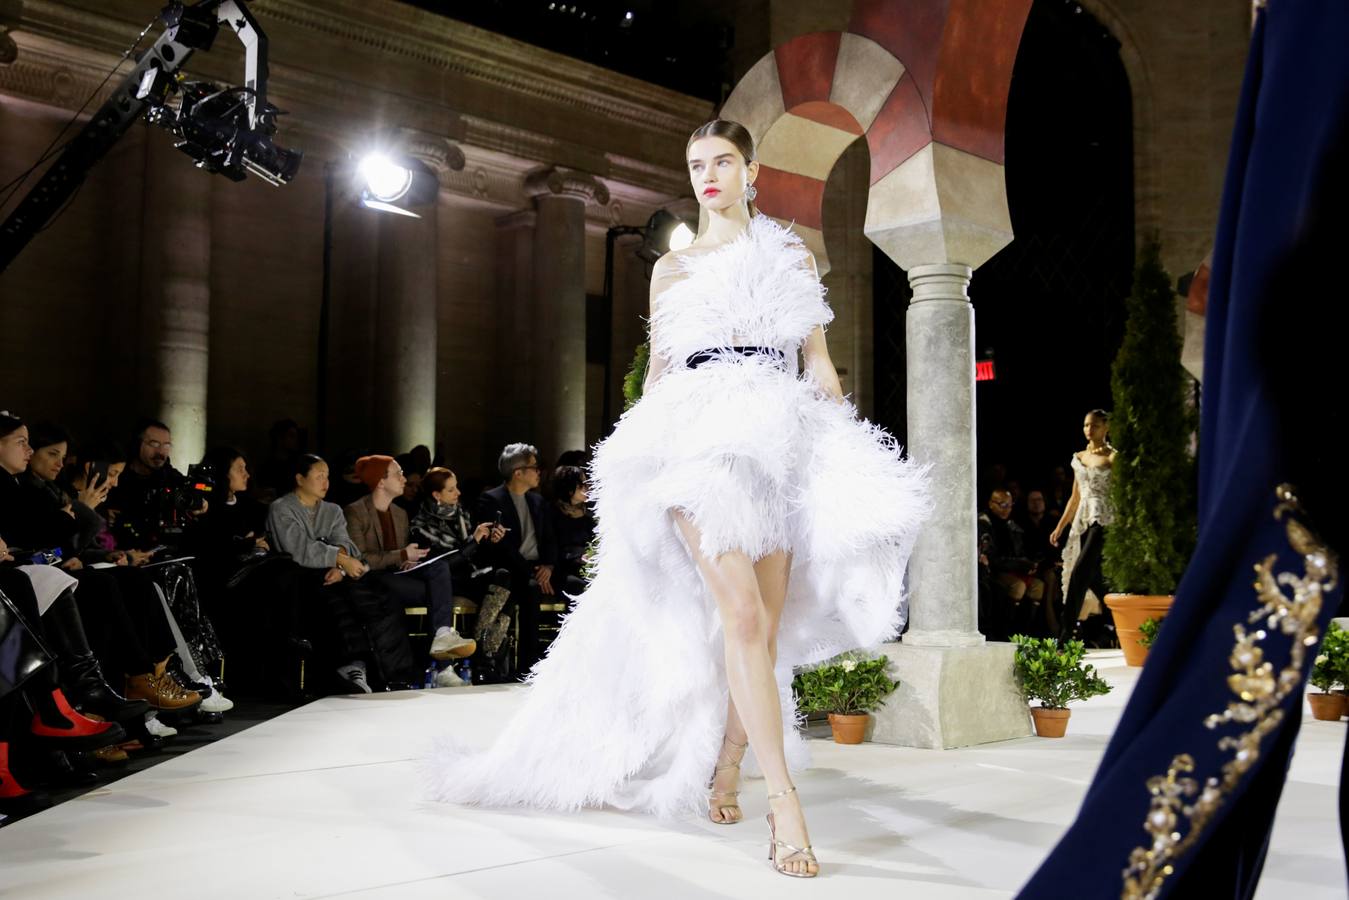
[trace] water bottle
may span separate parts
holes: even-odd
[[[426,669],[423,685],[423,689],[430,689],[436,686],[436,678],[437,670],[436,665],[434,662]]]

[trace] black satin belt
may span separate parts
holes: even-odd
[[[786,368],[786,354],[779,349],[770,347],[750,346],[735,346],[700,351],[688,357],[685,362],[687,368],[694,369],[703,364],[715,360],[738,355],[743,357],[764,356],[774,359],[781,367]]]

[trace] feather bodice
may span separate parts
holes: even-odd
[[[657,297],[650,323],[654,352],[676,363],[699,351],[732,346],[771,346],[793,355],[812,330],[833,320],[833,312],[824,300],[824,289],[808,264],[808,252],[800,238],[768,217],[755,215],[745,231],[726,245],[705,253],[681,254],[675,261],[683,277]]]

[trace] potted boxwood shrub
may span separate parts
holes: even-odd
[[[1015,672],[1028,703],[1038,700],[1041,704],[1030,709],[1038,736],[1058,738],[1065,734],[1070,714],[1067,704],[1108,693],[1112,688],[1096,671],[1094,666],[1084,662],[1085,645],[1080,641],[1069,641],[1061,646],[1055,637],[1035,638],[1020,634],[1011,636],[1011,642],[1016,645]]]
[[[862,742],[871,711],[877,709],[899,683],[888,676],[889,658],[884,656],[871,657],[850,652],[818,666],[803,670],[794,677],[793,686],[799,708],[806,712],[827,712],[835,742],[843,744],[858,744]]]
[[[1320,693],[1309,693],[1307,697],[1315,720],[1337,721],[1347,712],[1346,703],[1349,699],[1346,695],[1335,691],[1336,685],[1343,686],[1349,683],[1349,633],[1340,628],[1336,623],[1332,622],[1325,635],[1318,654],[1315,659],[1310,678],[1311,684],[1320,689]]]
[[[1147,651],[1139,643],[1139,625],[1148,618],[1162,619],[1169,610],[1173,593],[1192,554],[1196,538],[1194,463],[1189,444],[1195,425],[1191,382],[1181,365],[1181,338],[1177,326],[1175,295],[1155,241],[1144,248],[1126,307],[1127,320],[1123,342],[1112,366],[1112,442],[1118,449],[1111,473],[1111,498],[1116,520],[1106,531],[1103,552],[1103,575],[1115,591],[1103,599],[1112,611],[1121,647],[1129,665],[1142,665]]]

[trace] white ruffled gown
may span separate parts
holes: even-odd
[[[891,639],[904,622],[903,586],[906,563],[930,504],[924,471],[904,459],[893,437],[826,394],[810,376],[797,374],[797,353],[809,332],[833,319],[799,238],[766,217],[757,215],[739,238],[709,253],[681,258],[685,278],[660,295],[653,318],[654,352],[673,362],[595,450],[588,483],[599,526],[595,577],[575,602],[547,656],[533,668],[523,707],[489,749],[468,751],[447,738],[425,763],[433,797],[449,802],[562,810],[605,805],[668,816],[705,811],[707,786],[722,739],[728,700],[719,617],[670,512],[681,508],[699,528],[705,555],[738,548],[756,559],[783,547],[793,552],[788,594],[779,632],[777,667],[789,764],[799,770],[808,762],[789,685],[793,668]],[[682,362],[699,351],[738,346],[775,347],[786,353],[786,367],[769,356],[730,356],[687,369]]]

